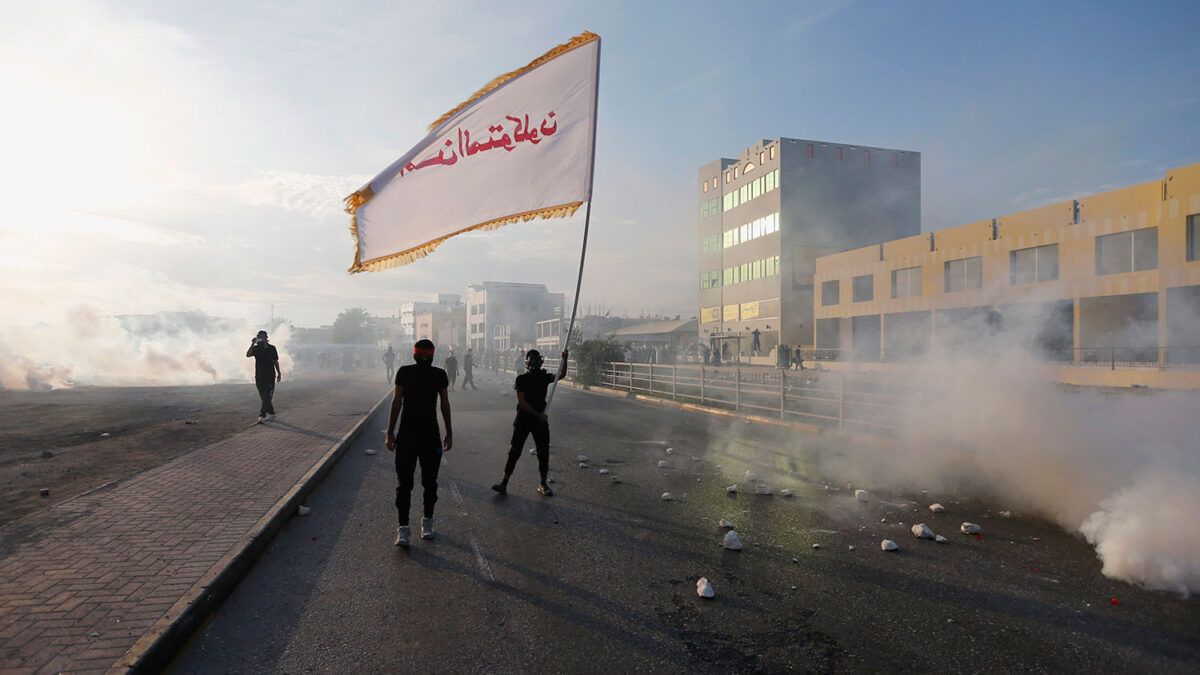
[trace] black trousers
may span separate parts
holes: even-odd
[[[440,438],[416,443],[401,443],[396,450],[395,467],[398,480],[395,503],[398,513],[399,525],[408,525],[412,491],[414,487],[414,471],[419,462],[421,469],[421,482],[423,489],[423,515],[427,518],[434,517],[434,507],[438,499],[437,488],[442,454]]]
[[[464,369],[464,377],[463,384],[464,390],[468,385],[475,389],[476,387],[473,381],[473,369]]]
[[[515,423],[509,451],[504,471],[504,475],[511,475],[517,462],[521,456],[524,444],[529,435],[532,434],[535,444],[538,461],[539,472],[543,474],[548,471],[549,443],[549,429],[548,424],[537,421],[528,421],[519,418]]]
[[[268,414],[275,415],[272,401],[275,382],[273,379],[264,381],[256,379],[256,387],[260,396],[261,401],[260,412],[260,417],[264,416]]]
[[[457,373],[448,373],[448,376],[450,388],[454,388],[457,377]]]

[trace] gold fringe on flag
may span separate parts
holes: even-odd
[[[344,199],[345,211],[352,215],[350,229],[354,241],[355,255],[353,265],[347,270],[351,273],[366,271],[378,271],[407,264],[426,256],[448,238],[467,232],[493,230],[510,223],[525,222],[538,218],[568,217],[574,214],[582,202],[547,208],[497,219],[472,226],[409,250],[361,263],[356,213],[358,208],[374,197],[374,191],[369,184]],[[476,101],[507,82],[559,56],[599,38],[596,34],[586,31],[566,42],[553,48],[524,67],[497,77],[479,90],[468,99],[445,114],[429,126],[428,130],[432,132],[443,123]]]
[[[568,217],[575,214],[583,202],[575,202],[570,204],[556,206],[504,217],[475,225],[444,236],[411,249],[368,261],[361,262],[356,218],[352,217],[351,230],[355,245],[355,261],[348,271],[354,273],[368,271],[373,272],[405,265],[427,256],[449,238],[472,231],[486,231],[495,230],[508,224],[519,222],[526,222],[539,218],[547,219]]]

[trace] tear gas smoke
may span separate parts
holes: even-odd
[[[0,387],[10,389],[47,389],[86,385],[130,386],[143,385],[199,385],[230,381],[252,381],[254,360],[244,357],[250,338],[260,327],[247,322],[217,319],[198,312],[165,312],[149,315],[106,316],[93,306],[76,306],[67,312],[61,323],[39,325],[32,328],[10,328],[0,335]],[[285,371],[290,370],[291,360],[285,347],[290,336],[289,326],[283,325],[270,331],[272,343],[279,347],[281,364]]]

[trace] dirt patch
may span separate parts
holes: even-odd
[[[259,403],[254,384],[222,384],[206,386],[174,387],[86,387],[45,392],[0,390],[0,526],[118,479],[123,478],[224,439],[256,423]],[[324,394],[335,383],[362,377],[288,379],[278,386],[274,402],[281,420],[286,420],[288,406],[301,406]],[[50,489],[47,498],[39,495],[41,489]]]

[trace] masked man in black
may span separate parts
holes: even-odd
[[[556,380],[564,378],[567,371],[568,351],[562,351],[562,361],[557,375],[552,375],[542,369],[543,359],[537,350],[531,350],[525,354],[526,372],[516,377],[514,388],[517,393],[517,414],[513,424],[513,434],[502,480],[491,488],[502,495],[507,494],[507,485],[528,435],[533,434],[541,479],[538,489],[539,493],[548,497],[554,495],[547,481],[549,449],[549,437],[548,416],[545,412],[548,386]]]
[[[421,539],[434,538],[433,517],[437,494],[437,482],[442,453],[450,451],[452,444],[451,411],[448,394],[448,379],[445,371],[432,365],[436,346],[429,340],[423,338],[414,345],[414,364],[401,367],[396,374],[393,400],[390,408],[386,442],[388,449],[396,452],[395,466],[398,479],[395,503],[400,520],[394,545],[408,547],[410,540],[409,514],[416,464],[421,465],[424,508],[421,524]],[[445,439],[441,439],[436,413],[439,400],[445,428]],[[399,434],[395,432],[399,419]]]
[[[247,358],[255,357],[255,382],[261,401],[259,417],[257,423],[261,424],[275,418],[275,410],[273,406],[273,396],[275,384],[281,381],[281,373],[278,352],[275,346],[269,343],[266,331],[259,330],[246,354]]]

